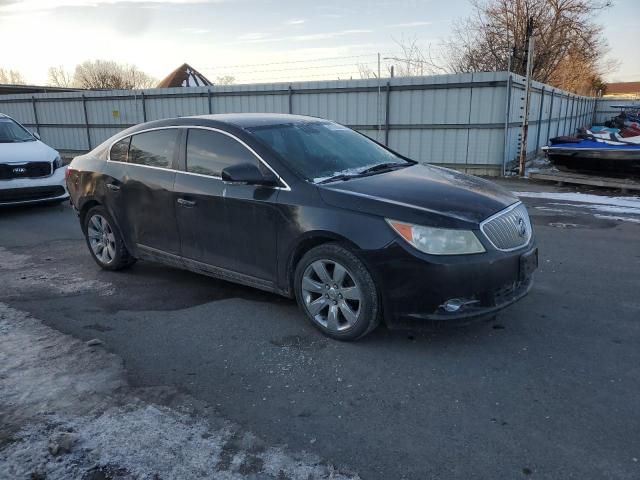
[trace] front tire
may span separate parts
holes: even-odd
[[[378,291],[371,275],[363,263],[352,251],[337,243],[319,245],[306,253],[296,266],[294,285],[297,302],[314,326],[331,338],[348,341],[359,339],[374,329],[380,323],[381,311]]]
[[[84,218],[84,223],[83,228],[86,240],[90,253],[98,265],[105,270],[120,270],[127,267],[135,263],[136,259],[131,256],[125,245],[121,234],[112,218],[104,207],[100,206],[95,206],[88,211]]]

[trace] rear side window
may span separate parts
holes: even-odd
[[[128,163],[143,165],[162,168],[170,168],[177,144],[178,133],[178,129],[163,129],[143,133],[132,136],[129,150]]]
[[[131,137],[127,137],[119,141],[114,144],[111,148],[109,157],[111,161],[127,162],[128,157],[128,153]]]
[[[248,149],[236,140],[226,135],[220,133],[207,130],[197,129],[189,129],[187,138],[186,159],[186,167],[188,172],[212,176],[220,176],[223,169],[229,166],[244,163],[252,163],[259,166],[257,159]]]

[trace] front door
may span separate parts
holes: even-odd
[[[234,164],[252,162],[259,166],[260,162],[249,149],[233,137],[221,131],[192,128],[187,131],[185,150],[185,171],[177,173],[174,189],[176,197],[176,212],[181,241],[182,255],[186,258],[203,264],[218,268],[215,272],[223,276],[228,275],[232,280],[236,274],[257,279],[268,287],[276,280],[276,235],[279,219],[276,201],[278,190],[271,187],[225,184],[220,177],[222,169]]]
[[[132,135],[130,145],[125,178],[121,187],[122,203],[124,207],[126,226],[132,239],[139,247],[161,251],[176,255],[180,254],[180,244],[176,221],[176,211],[174,199],[173,188],[176,173],[173,169],[175,158],[179,143],[179,129],[159,129]]]

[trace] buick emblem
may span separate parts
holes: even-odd
[[[527,227],[525,222],[523,218],[519,216],[517,224],[517,230],[520,237],[525,237],[527,233]]]
[[[27,169],[24,167],[16,167],[14,168],[13,169],[13,173],[19,174],[26,173]]]

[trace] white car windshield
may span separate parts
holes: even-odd
[[[12,119],[4,117],[0,117],[0,143],[16,143],[34,141],[37,139],[23,127]]]

